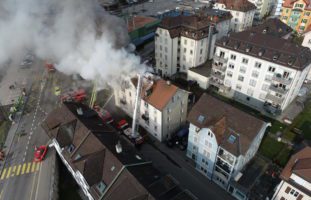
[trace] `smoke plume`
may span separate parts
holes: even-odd
[[[29,51],[39,58],[56,64],[56,68],[60,71],[66,74],[80,74],[83,78],[91,80],[97,79],[102,82],[108,83],[114,80],[118,80],[119,76],[135,74],[140,71],[144,70],[145,66],[141,64],[140,58],[128,52],[125,48],[129,42],[126,26],[122,19],[109,14],[102,9],[95,0],[2,0],[0,3],[0,67],[9,60],[13,60]]]

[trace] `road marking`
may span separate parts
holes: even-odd
[[[9,167],[8,170],[6,178],[9,178],[11,173],[11,167]]]
[[[32,164],[31,172],[35,172],[36,166],[38,163],[34,162]]]
[[[20,173],[21,169],[21,165],[22,164],[18,165],[16,175],[18,176]]]
[[[3,168],[2,174],[0,179],[3,180],[5,176],[6,172],[6,167],[4,170]]]
[[[29,162],[27,166],[26,174],[27,173],[31,172],[30,171],[31,166],[31,162]]]
[[[26,169],[27,163],[24,163],[22,169],[22,173],[20,174],[24,174]]]
[[[16,165],[14,166],[13,167],[11,176],[12,178],[15,174],[16,169]]]
[[[36,171],[38,171],[41,165],[41,163],[38,163],[36,169]]]

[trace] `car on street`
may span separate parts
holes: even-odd
[[[48,147],[46,145],[42,145],[38,147],[36,145],[35,147],[34,158],[34,162],[42,162],[40,161],[44,160],[45,157],[47,153]]]

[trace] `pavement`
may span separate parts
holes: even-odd
[[[154,166],[158,169],[164,173],[171,174],[179,183],[179,185],[185,189],[187,189],[195,196],[199,199],[206,200],[204,199],[223,200],[233,200],[234,198],[229,195],[229,194],[205,177],[199,172],[195,168],[191,160],[186,157],[186,152],[178,149],[170,149],[164,144],[152,139],[147,142],[143,144],[139,150],[141,152],[145,159],[152,161]],[[124,118],[129,119],[129,117],[120,109],[116,107],[115,108],[114,97],[113,97],[106,103],[105,107],[112,115],[116,122]]]

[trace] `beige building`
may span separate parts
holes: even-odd
[[[280,184],[278,185],[272,200],[311,200],[311,147],[306,147],[300,151],[292,156],[283,170],[280,176],[282,180]]]

